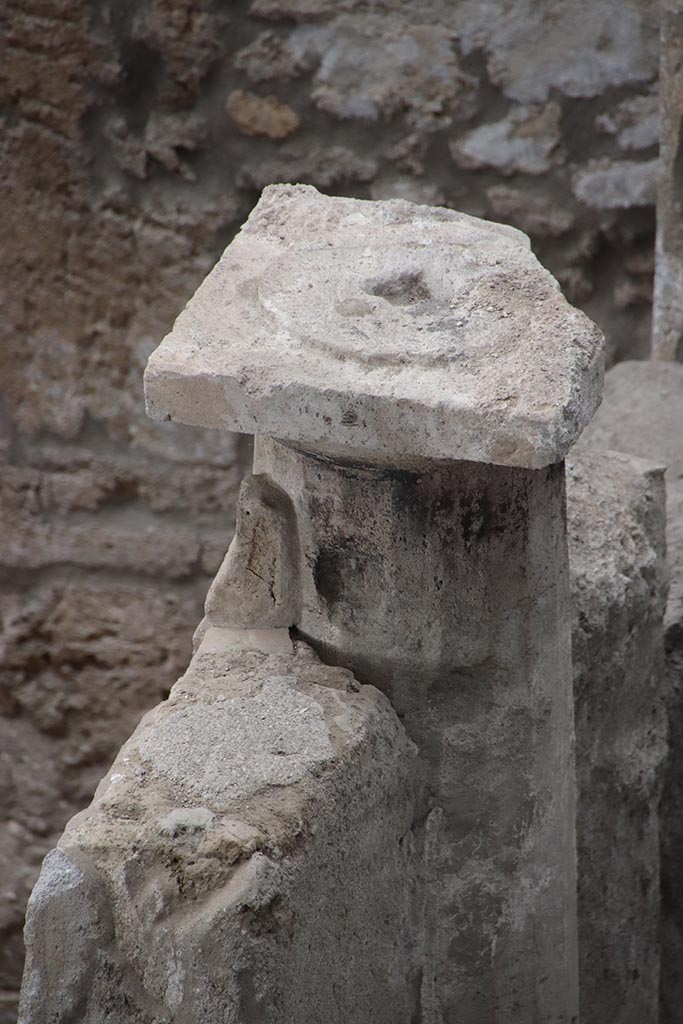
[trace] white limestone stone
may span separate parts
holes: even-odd
[[[148,363],[145,380],[148,413],[156,418],[277,437],[316,451],[390,465],[411,466],[425,459],[459,459],[538,469],[562,460],[598,406],[603,374],[602,337],[594,324],[565,301],[554,278],[539,265],[522,233],[445,209],[417,206],[401,200],[374,202],[323,196],[310,186],[277,185],[267,188],[251,216]]]
[[[287,652],[237,649],[225,635],[222,652],[217,642],[199,652],[167,700],[146,715],[99,787],[92,805],[70,822],[57,850],[49,853],[29,905],[27,927],[28,955],[19,1024],[254,1024],[370,1021],[374,1024],[411,1024],[419,988],[421,936],[408,933],[416,867],[413,837],[415,750],[386,698],[371,686],[360,687],[346,670],[323,666],[303,642]]]

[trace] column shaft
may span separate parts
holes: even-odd
[[[350,668],[360,680],[386,691],[420,753],[421,811],[414,824],[414,838],[423,855],[422,927],[415,954],[423,959],[420,1024],[507,1024],[511,1022],[567,1024],[577,1019],[576,910],[572,681],[563,463],[536,471],[467,462],[427,463],[423,472],[408,472],[335,462],[259,437],[254,469],[267,475],[290,496],[296,513],[300,559],[301,610],[296,627],[327,662]]]

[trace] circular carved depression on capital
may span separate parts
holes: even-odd
[[[492,263],[482,265],[481,251],[471,255],[466,246],[456,246],[415,244],[368,249],[330,248],[287,254],[271,264],[258,286],[260,304],[299,347],[319,349],[339,358],[364,363],[433,365],[459,363],[501,347],[499,331],[481,332],[480,294],[484,286],[490,303],[491,283],[503,270]]]

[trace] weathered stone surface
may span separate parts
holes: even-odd
[[[194,577],[206,554],[218,551],[221,556],[231,536],[231,522],[222,509],[233,504],[240,472],[234,464],[229,470],[205,467],[181,467],[176,482],[166,486],[168,467],[157,464],[146,477],[146,467],[152,460],[122,460],[91,457],[86,450],[76,455],[59,451],[41,455],[38,466],[4,466],[0,486],[0,523],[4,540],[0,556],[0,568],[7,570],[45,570],[60,566],[77,566],[83,569],[122,570],[158,578],[182,579]],[[178,523],[172,513],[185,496],[188,508],[197,510],[194,524]],[[202,574],[215,572],[219,563],[211,559]]]
[[[661,472],[631,457],[581,450],[573,455],[568,475],[570,563],[575,612],[573,635],[579,788],[577,827],[579,854],[580,928],[583,942],[581,963],[584,1019],[602,1022],[606,1005],[611,1019],[641,1024],[654,1019],[649,999],[657,976],[656,945],[652,940],[658,909],[657,863],[656,766],[662,751],[662,727],[657,715],[657,616],[661,611],[661,533],[663,526]],[[202,724],[198,742],[188,745],[189,756],[196,759],[206,786],[193,797],[200,806],[159,812],[158,832],[179,847],[216,829],[215,814],[203,805],[216,777],[213,767],[206,768],[201,754],[210,734]],[[263,632],[259,640],[253,632],[212,630],[203,641],[204,667],[210,653],[225,658],[225,635],[234,649],[253,649],[287,652],[290,645],[286,630]],[[254,833],[232,821],[221,854],[228,859]],[[158,744],[154,725],[146,732],[150,757],[165,761],[166,742]],[[52,876],[51,861],[45,868],[44,884],[35,897],[34,921],[42,921],[41,893]],[[172,778],[182,769],[187,786],[195,786],[183,769],[188,757],[168,760]],[[625,950],[605,963],[604,956],[622,938]],[[162,735],[174,736],[172,725]]]
[[[640,162],[632,161],[614,161],[604,159],[595,161],[578,171],[573,178],[573,189],[576,196],[588,206],[601,209],[621,209],[651,205],[655,200],[657,185],[658,160]]]
[[[604,403],[585,438],[593,446],[615,446],[639,456],[657,459],[668,466],[666,476],[667,498],[667,557],[672,577],[665,619],[668,678],[665,690],[669,730],[669,753],[665,764],[661,810],[662,822],[661,862],[663,899],[661,1013],[662,1024],[678,1024],[683,997],[683,891],[681,884],[680,855],[683,843],[683,691],[683,364],[660,361],[621,363],[607,374]]]
[[[681,161],[683,138],[681,126],[683,119],[683,77],[680,72],[683,58],[683,4],[678,0],[664,0],[661,4],[661,51],[660,68],[661,136],[657,207],[657,264],[653,313],[652,352],[655,358],[683,361],[683,205],[681,201],[681,191],[683,187],[683,168]]]
[[[683,773],[680,766],[683,747],[683,628],[679,622],[667,634],[667,663],[669,671],[669,744],[670,752],[664,782],[662,805],[663,840],[662,845],[662,900],[663,910],[661,931],[662,965],[660,1016],[661,1024],[679,1024],[683,995],[683,893],[681,883],[681,849],[683,841]],[[679,493],[676,511],[678,527],[676,541],[680,546],[683,541],[683,497]]]
[[[504,185],[497,185],[487,189],[487,196],[496,217],[506,223],[512,223],[527,234],[544,237],[561,235],[570,230],[574,223],[574,216],[570,210],[551,202],[548,198],[533,191],[525,191]]]
[[[150,341],[207,268],[208,239],[235,217],[234,199],[223,183],[220,204],[208,188],[196,205],[169,195],[157,175],[175,176],[187,188],[187,168],[204,143],[199,119],[148,101],[136,87],[133,105],[146,114],[132,129],[125,84],[138,60],[147,80],[154,78],[154,56],[131,40],[129,22],[105,21],[88,3],[32,0],[4,9],[0,91],[3,112],[0,185],[7,243],[0,252],[3,315],[0,319],[0,438],[1,606],[0,746],[3,761],[0,859],[5,867],[0,903],[0,1021],[14,1024],[17,1015],[3,994],[18,989],[22,957],[21,927],[25,902],[42,858],[71,815],[87,803],[99,776],[139,717],[171,684],[186,660],[203,596],[231,535],[231,515],[237,484],[235,443],[202,431],[165,431],[145,418],[139,381]],[[118,118],[117,152],[104,135],[106,124]],[[133,176],[118,163],[124,149],[140,177]],[[157,178],[138,202],[130,192]]]
[[[300,125],[300,121],[295,111],[290,107],[272,96],[264,97],[242,90],[233,90],[228,97],[226,104],[227,113],[243,134],[251,136],[265,136],[272,139],[282,139],[292,134]]]
[[[559,126],[560,108],[555,102],[544,107],[514,107],[504,120],[490,124],[484,124],[467,133],[451,145],[451,154],[458,167],[468,170],[493,167],[505,175],[522,174],[538,175],[548,172],[551,167],[551,158],[560,140]]]
[[[659,800],[666,744],[664,648],[662,626],[666,597],[664,469],[631,456],[591,449],[581,442],[569,460],[567,481],[569,549],[574,616],[572,636],[576,741],[579,952],[581,1020],[585,1024],[657,1024],[660,962]]]
[[[148,353],[247,215],[260,189],[274,181],[304,181],[344,195],[394,197],[445,205],[531,230],[535,253],[560,281],[568,297],[587,311],[608,335],[610,359],[643,356],[650,345],[649,275],[634,274],[629,263],[652,248],[654,208],[600,210],[586,207],[571,193],[568,170],[604,154],[611,141],[594,122],[602,112],[616,118],[615,103],[648,101],[656,70],[659,5],[652,0],[565,0],[463,2],[383,0],[381,6],[342,0],[259,0],[252,15],[247,4],[216,4],[211,0],[163,0],[119,5],[105,0],[6,0],[0,67],[0,201],[5,215],[0,261],[2,315],[0,319],[0,449],[13,465],[25,469],[24,449],[30,444],[30,465],[54,446],[84,463],[80,485],[69,468],[59,484],[62,523],[73,554],[90,520],[76,501],[93,500],[84,465],[115,460],[116,472],[95,475],[106,494],[107,541],[119,546],[120,560],[98,566],[92,549],[85,584],[140,584],[130,554],[141,549],[129,536],[138,515],[146,525],[150,502],[183,532],[197,530],[201,562],[213,573],[224,553],[220,499],[230,519],[237,486],[219,481],[225,435],[145,420],[139,377]],[[562,108],[561,135],[549,173],[511,182],[501,170],[461,171],[451,160],[447,145],[461,133],[507,118],[510,104],[546,104],[550,98]],[[225,117],[225,98],[233,88],[275,95],[298,113],[303,126],[283,143],[242,135]],[[55,542],[43,567],[20,572],[27,607],[58,574],[73,574]],[[314,79],[329,92],[325,102],[339,106],[348,95],[378,109],[376,120],[325,113],[311,96]],[[306,44],[299,28],[323,28],[339,59],[329,74],[320,68],[320,50]],[[537,212],[533,197],[543,197],[575,223],[571,234],[557,234]],[[509,214],[488,195],[489,188],[514,186],[522,196]],[[5,1007],[4,985],[12,986],[19,964],[0,976],[0,1022],[16,1024],[16,1013]],[[182,601],[184,587],[207,587],[202,571],[162,585]],[[20,841],[6,873],[10,890],[23,870]],[[370,58],[354,80],[352,38]],[[130,444],[152,456],[143,470],[132,460]],[[58,630],[47,645],[50,657],[60,658],[62,637]],[[57,786],[59,772],[46,768],[43,774]],[[45,805],[51,814],[55,801],[45,789]],[[133,654],[124,673],[136,676]],[[92,657],[100,640],[93,629]]]
[[[667,467],[667,488],[683,480],[683,366],[675,362],[639,361],[625,361],[611,368],[605,377],[603,403],[590,426],[586,429],[585,438],[593,447],[615,447],[618,439],[621,443],[621,451],[629,451],[642,458],[659,458]]]
[[[252,216],[149,361],[145,376],[147,407],[153,417],[282,437],[327,451],[403,466],[424,458],[461,459],[537,468],[562,459],[598,405],[602,378],[602,341],[594,325],[564,301],[557,284],[529,251],[527,239],[508,228],[479,222],[454,212],[393,201],[372,204],[322,196],[310,187],[274,186],[266,190]]]
[[[294,511],[288,496],[264,476],[248,476],[242,485],[238,502],[236,534],[222,565],[208,592],[205,606],[207,621],[210,625],[234,628],[288,628],[294,625],[299,611],[297,526]]]
[[[368,12],[363,19],[343,13],[326,27],[301,27],[292,34],[290,45],[295,54],[307,54],[305,60],[317,66],[312,88],[312,98],[320,109],[336,117],[375,120],[402,112],[412,126],[434,127],[444,115],[471,112],[472,93],[477,82],[460,71],[454,47],[455,33],[443,24],[414,24],[403,18],[388,19],[383,13]]]
[[[587,428],[585,439],[592,447],[613,448],[644,458],[655,459],[667,466],[666,479],[668,511],[667,522],[667,553],[671,574],[670,592],[666,616],[667,631],[683,620],[683,545],[681,541],[681,525],[678,513],[683,489],[683,364],[664,362],[628,361],[613,367],[606,376],[603,404],[592,424]]]
[[[416,852],[425,874],[423,938],[425,949],[418,994],[420,1018],[474,1024],[484,1019],[572,1022],[578,1010],[573,720],[563,458],[599,402],[603,374],[600,332],[564,301],[555,282],[531,256],[525,235],[438,208],[322,197],[311,187],[272,186],[148,364],[145,381],[148,408],[156,417],[256,432],[255,475],[246,487],[236,536],[203,624],[292,627],[330,664],[342,665],[387,693],[419,751],[419,817],[415,820]],[[283,567],[298,589],[283,601]]]
[[[566,577],[562,465],[539,471],[456,462],[429,465],[417,473],[353,464],[340,464],[258,437],[254,467],[289,495],[296,513],[300,549],[297,574],[302,600],[295,627],[329,664],[341,664],[385,691],[418,749],[420,794],[414,837],[425,870],[425,953],[420,990],[422,1020],[465,1023],[493,1019],[507,1020],[513,999],[521,1020],[570,1021],[577,1010],[574,823],[569,593]]]
[[[30,903],[26,930],[29,952],[19,1019],[22,1024],[58,1024],[74,1018],[94,1022],[113,1015],[120,1024],[173,1020],[178,1024],[227,1020],[271,1024],[332,1020],[409,1024],[415,1011],[421,949],[403,938],[414,907],[413,748],[385,698],[371,687],[360,687],[348,672],[323,666],[304,644],[279,654],[237,650],[220,634],[209,651],[202,647],[166,702],[148,714],[120,753],[88,811],[72,820],[57,849],[48,856]]]
[[[659,98],[656,92],[624,99],[612,109],[600,114],[596,119],[596,127],[607,134],[615,137],[620,148],[626,151],[639,150],[658,145],[660,133]]]
[[[394,22],[444,22],[459,35],[465,55],[481,49],[487,54],[489,72],[507,96],[524,103],[544,102],[553,87],[571,97],[593,97],[612,86],[622,86],[649,80],[657,73],[657,5],[651,1],[625,4],[619,0],[604,0],[597,6],[581,0],[558,7],[552,0],[539,0],[510,7],[504,0],[461,0],[456,6],[441,0],[426,0],[417,8],[406,0],[391,0],[386,5]],[[251,11],[261,17],[272,19],[291,19],[302,22],[363,12],[365,5],[355,0],[288,0],[253,0]],[[383,58],[379,50],[372,54],[373,64]],[[391,59],[386,57],[388,74]]]
[[[466,0],[456,6],[455,26],[462,33],[462,45],[466,53],[483,45],[488,55],[489,73],[509,97],[525,103],[545,101],[553,87],[572,97],[594,97],[609,87],[650,80],[656,74],[658,13],[656,4],[648,0],[643,3],[624,4],[619,0],[604,0],[598,5],[586,0],[559,6],[551,0],[543,0],[511,6],[502,0]]]

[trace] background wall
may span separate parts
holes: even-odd
[[[612,359],[646,354],[652,273],[657,126],[657,22],[655,0],[303,0],[6,0],[0,72],[2,226],[0,348],[0,588],[0,816],[0,1022],[13,1021],[21,967],[21,925],[24,905],[41,859],[69,816],[82,806],[143,710],[160,700],[186,663],[204,592],[231,537],[233,503],[247,448],[237,439],[150,423],[143,413],[141,374],[147,356],[270,181],[304,181],[335,194],[434,202],[513,224],[530,233],[537,254],[554,272],[568,295],[606,329]]]

